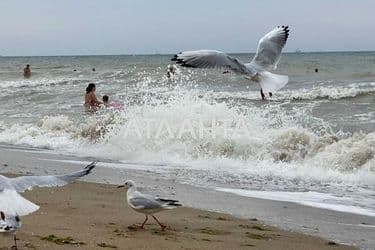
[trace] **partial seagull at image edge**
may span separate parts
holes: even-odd
[[[17,215],[22,216],[27,215],[34,212],[39,209],[39,206],[33,203],[22,197],[19,193],[28,190],[30,190],[34,187],[50,187],[63,186],[72,182],[81,177],[88,175],[95,167],[97,163],[96,162],[92,162],[83,169],[79,171],[64,175],[36,176],[22,176],[13,178],[9,178],[2,175],[0,175],[0,210],[6,214]]]

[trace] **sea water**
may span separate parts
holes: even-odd
[[[149,171],[163,171],[177,181],[247,196],[290,201],[308,205],[375,216],[375,52],[337,52],[333,53],[291,53],[283,55],[276,73],[289,75],[289,84],[266,101],[261,100],[258,85],[236,74],[224,74],[220,71],[176,68],[176,73],[170,80],[166,76],[166,69],[172,55],[32,57],[0,57],[0,143],[41,148],[65,154],[94,157],[101,161],[136,164]],[[111,101],[124,104],[124,109],[102,109],[94,113],[84,111],[83,104],[86,86],[92,82],[97,85],[96,96],[109,95]],[[22,70],[25,64],[31,64],[32,78],[23,79]],[[250,61],[253,55],[249,54],[234,55],[244,62]]]

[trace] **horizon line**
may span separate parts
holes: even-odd
[[[41,55],[1,55],[0,53],[0,57],[72,57],[76,56],[80,57],[89,56],[167,56],[177,54],[175,53],[160,53],[154,52],[156,53],[150,53],[118,54],[73,54]],[[327,50],[313,51],[315,50],[309,51],[303,51],[298,49],[294,51],[287,51],[282,53],[285,54],[298,54],[319,53],[345,53],[358,52],[362,53],[367,52],[375,52],[375,50]],[[257,52],[227,52],[227,54],[254,54]]]

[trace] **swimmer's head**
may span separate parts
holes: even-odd
[[[103,103],[108,103],[109,102],[109,98],[108,95],[105,95],[102,97]]]
[[[96,85],[94,83],[90,83],[86,89],[86,93],[89,93],[96,90]]]

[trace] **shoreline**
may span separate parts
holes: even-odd
[[[371,217],[333,211],[299,205],[294,203],[274,201],[239,196],[210,189],[201,188],[174,182],[165,176],[139,170],[136,166],[131,166],[127,169],[121,169],[105,166],[112,164],[101,162],[93,174],[87,177],[84,181],[99,183],[118,184],[127,179],[133,179],[149,192],[181,200],[185,206],[211,211],[220,212],[244,219],[256,218],[263,223],[294,232],[299,235],[306,234],[325,238],[339,243],[355,245],[363,249],[370,249],[375,243],[371,236],[375,231],[375,218]],[[76,170],[82,166],[82,161],[88,161],[92,159],[81,159],[77,157],[61,155],[36,149],[26,150],[22,147],[4,145],[0,145],[0,154],[2,158],[0,162],[0,172],[4,173],[27,174],[58,174]],[[7,164],[6,168],[3,164]]]

